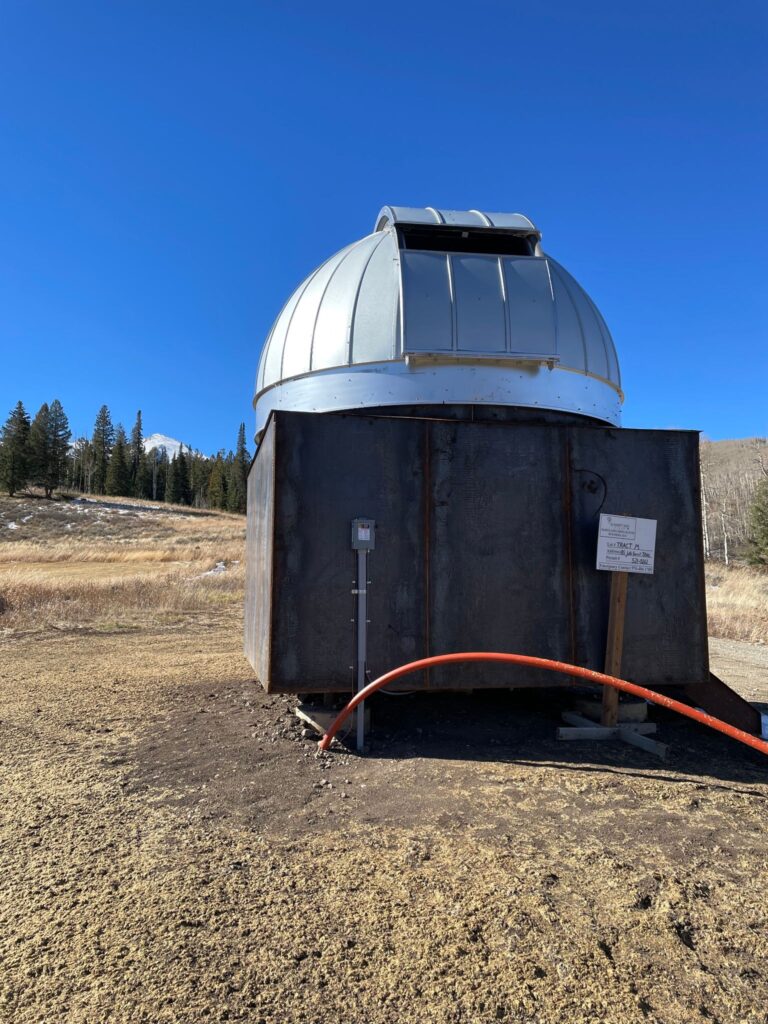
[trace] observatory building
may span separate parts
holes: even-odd
[[[653,688],[683,687],[697,703],[754,732],[754,711],[709,673],[696,432],[621,429],[622,394],[618,357],[609,331],[594,302],[568,272],[542,249],[540,232],[523,214],[383,207],[370,234],[330,257],[298,286],[277,316],[259,358],[254,401],[258,449],[249,474],[245,651],[261,683],[268,691],[351,693],[356,685],[359,631],[367,625],[365,667],[371,678],[413,659],[464,649],[524,653],[603,670],[611,573],[595,569],[599,513],[653,518],[657,524],[655,572],[632,578],[627,605],[622,675]],[[434,689],[552,685],[552,675],[496,665],[447,665],[408,679],[407,685]],[[355,585],[356,552],[349,540],[353,521],[368,524],[367,579]],[[360,589],[366,591],[365,623],[358,622]]]

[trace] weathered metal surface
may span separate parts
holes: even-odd
[[[376,548],[370,555],[368,664],[372,667],[395,664],[402,654],[408,659],[421,655],[423,592],[419,555],[423,523],[422,434],[413,421],[295,414],[276,415],[275,529],[272,568],[272,633],[270,689],[293,691],[342,691],[353,688],[354,671],[355,555],[350,543],[350,522],[358,516],[376,520]]]
[[[709,713],[749,733],[760,736],[762,729],[761,712],[711,672],[708,678],[703,684],[692,685],[686,689],[686,696],[694,703]]]
[[[429,654],[474,650],[531,653],[548,652],[545,657],[569,661],[569,630],[565,604],[567,549],[559,498],[564,477],[563,454],[559,430],[546,426],[519,426],[512,429],[495,424],[435,423],[429,425],[431,473],[424,486],[430,501],[430,549],[429,568],[431,637]],[[532,671],[475,663],[440,667],[432,671],[430,683],[437,687],[504,686],[527,677],[535,682]]]
[[[360,515],[377,520],[376,548],[370,557],[368,666],[373,676],[420,656],[462,650],[499,650],[556,658],[601,670],[604,658],[610,576],[594,568],[599,511],[658,519],[656,574],[630,580],[623,676],[646,686],[699,686],[709,680],[698,488],[697,435],[691,432],[623,430],[564,422],[478,422],[336,414],[277,413],[252,466],[249,488],[247,651],[261,682],[272,691],[352,691],[355,556],[349,541],[349,522]],[[535,673],[474,665],[431,672],[431,679],[408,679],[408,686],[471,687],[541,684]]]
[[[632,575],[629,581],[621,676],[655,686],[708,679],[708,655],[699,497],[698,436],[695,432],[596,428],[587,427],[568,431],[573,502],[572,519],[576,663],[598,666],[604,656],[611,574],[594,570],[599,512],[657,519],[656,567],[653,576]]]
[[[376,219],[376,230],[380,231],[387,226],[398,223],[405,224],[432,224],[469,227],[493,227],[530,233],[540,237],[540,233],[527,217],[518,213],[492,213],[476,210],[460,211],[430,208],[416,208],[384,206]]]
[[[247,510],[247,546],[244,631],[244,652],[260,679],[268,680],[272,671],[271,657],[273,593],[274,525],[275,499],[274,481],[275,469],[275,442],[276,424],[272,421],[265,432],[256,458],[251,467],[248,479]]]

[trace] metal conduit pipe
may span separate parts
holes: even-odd
[[[458,662],[497,662],[521,665],[569,675],[593,684],[611,687],[667,708],[724,734],[768,756],[768,742],[732,726],[704,712],[646,688],[621,679],[585,668],[562,662],[525,655],[495,652],[465,652],[432,656],[403,665],[379,677],[357,693],[342,710],[317,745],[322,750],[327,750],[338,730],[353,710],[375,692],[407,674],[439,665]]]

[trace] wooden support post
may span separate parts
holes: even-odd
[[[622,657],[628,581],[628,573],[621,571],[612,572],[608,629],[605,662],[605,674],[620,677]],[[606,727],[615,727],[618,721],[619,691],[606,685],[603,689],[601,724]]]

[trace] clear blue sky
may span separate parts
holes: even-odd
[[[89,432],[102,401],[129,428],[140,405],[147,432],[163,431],[208,451],[232,445],[241,419],[252,435],[252,385],[262,341],[288,293],[325,256],[369,231],[383,203],[523,211],[544,231],[544,245],[587,288],[606,317],[618,347],[626,393],[625,426],[698,428],[713,438],[768,434],[768,324],[766,314],[768,24],[763,3],[490,3],[297,3],[179,0],[4,0],[0,11],[0,416],[21,397],[32,413],[45,400],[61,398],[76,433]]]

